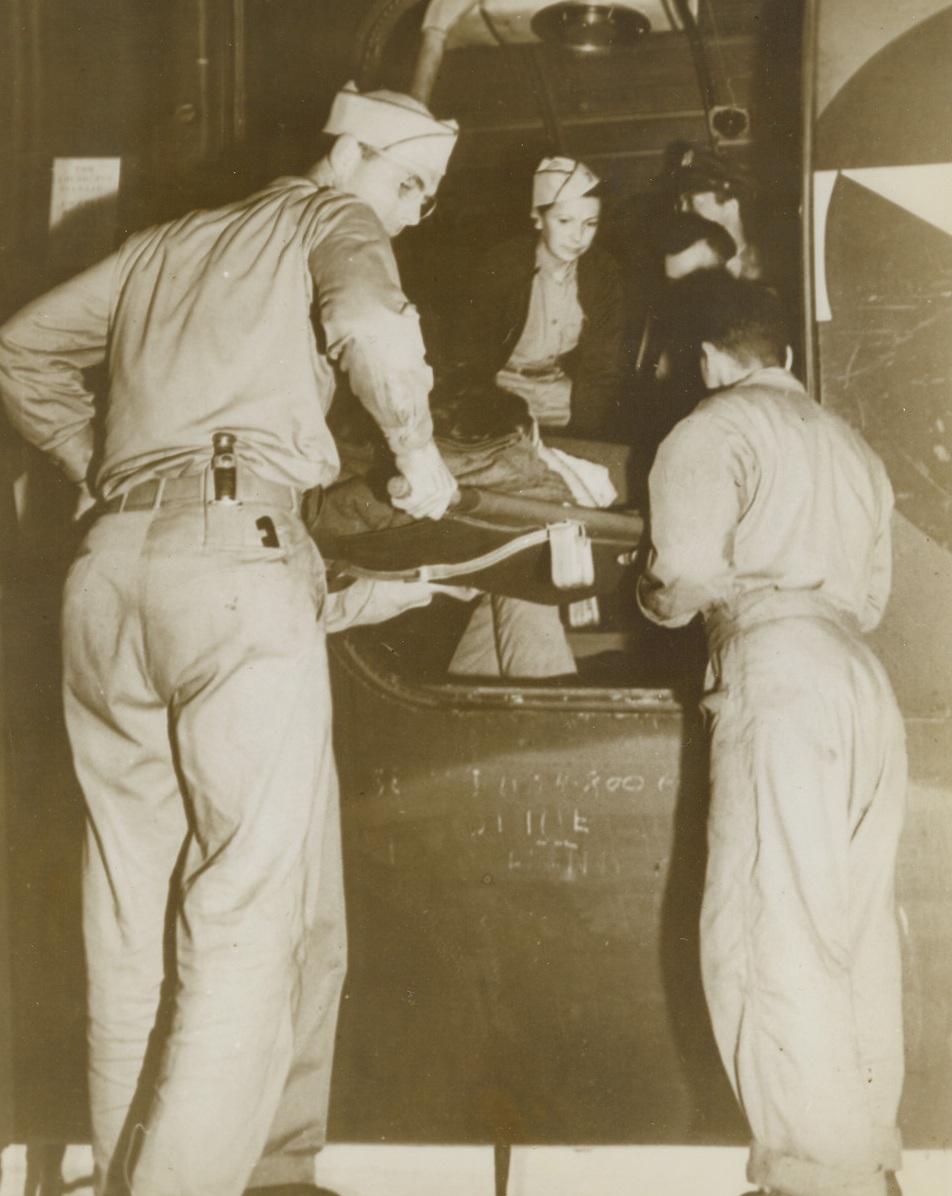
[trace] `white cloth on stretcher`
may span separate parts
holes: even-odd
[[[539,454],[549,467],[560,474],[568,486],[576,503],[580,506],[606,508],[612,505],[619,495],[610,478],[609,470],[603,465],[566,453],[560,449],[547,446],[539,442]]]

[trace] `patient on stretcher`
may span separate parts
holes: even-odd
[[[436,438],[447,465],[463,487],[476,487],[480,492],[573,507],[607,507],[617,498],[606,467],[543,445],[524,399],[493,386],[465,384],[444,387],[434,393],[432,405]],[[446,593],[470,601],[478,591],[464,586],[446,586],[428,579],[387,579],[385,568],[374,577],[355,576],[345,559],[350,536],[404,527],[412,521],[388,503],[383,483],[388,468],[379,469],[365,451],[343,452],[352,472],[327,490],[320,513],[308,521],[328,562],[331,581],[327,612],[329,633],[366,623],[385,621],[404,611],[428,604],[435,593]],[[480,593],[449,666],[450,675],[531,678],[573,676],[576,669],[557,604],[527,601],[507,594]]]

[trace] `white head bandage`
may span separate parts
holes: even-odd
[[[584,163],[565,157],[544,158],[536,170],[533,180],[532,195],[532,208],[536,209],[558,202],[577,198],[588,193],[602,181]]]
[[[389,90],[378,90],[365,93],[359,92],[355,83],[349,81],[335,96],[324,131],[333,135],[349,134],[364,144],[379,151],[421,177],[428,190],[434,192],[445,171],[458,135],[458,124],[452,120],[439,120],[419,101],[407,95]]]

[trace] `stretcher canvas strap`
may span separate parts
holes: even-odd
[[[344,571],[352,577],[383,580],[418,581],[442,581],[471,574],[496,565],[530,548],[549,542],[552,549],[553,561],[553,582],[559,588],[574,588],[593,584],[595,569],[588,570],[583,558],[580,570],[576,568],[577,561],[572,559],[579,551],[579,531],[587,544],[588,540],[581,525],[568,521],[527,532],[484,554],[460,562],[428,564],[400,570],[371,569],[351,563],[344,564]],[[557,543],[570,544],[569,560],[560,555],[558,579],[555,574],[556,567]],[[587,559],[591,560],[591,547],[589,542]]]

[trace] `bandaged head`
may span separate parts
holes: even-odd
[[[545,158],[539,165],[533,178],[532,197],[532,209],[538,209],[555,203],[574,199],[589,193],[600,184],[601,180],[590,168],[583,163],[567,157]]]
[[[361,143],[378,151],[420,177],[428,191],[434,192],[444,174],[458,135],[458,124],[452,120],[439,120],[419,101],[408,95],[384,89],[361,93],[354,82],[348,82],[335,96],[324,131],[335,136],[349,134]]]

